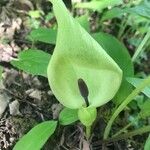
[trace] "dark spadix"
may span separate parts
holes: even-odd
[[[89,94],[88,88],[86,84],[83,79],[79,78],[81,79],[78,79],[78,84],[81,95],[84,99],[87,107],[89,106],[88,96]]]

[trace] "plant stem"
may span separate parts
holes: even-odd
[[[150,132],[150,125],[146,126],[145,126],[141,128],[135,130],[128,133],[124,134],[114,137],[114,139],[124,139],[130,137],[132,137],[138,135],[143,134],[147,132]]]
[[[136,59],[137,59],[140,54],[144,49],[143,48],[150,37],[150,28],[149,28],[147,33],[144,37],[142,41],[135,52],[132,58],[133,63]]]
[[[106,139],[102,141],[103,140],[95,142],[94,141],[93,145],[96,145],[109,143],[117,141],[124,139],[128,139],[127,138],[142,134],[147,133],[145,132],[150,132],[150,125],[146,126],[145,126],[141,128],[140,128],[128,133],[123,134],[110,138]]]
[[[123,132],[127,130],[130,126],[132,126],[135,122],[136,121],[140,119],[140,116],[139,116],[132,121],[133,122],[128,123],[125,127],[120,130],[115,134],[111,137],[115,137],[119,135]]]
[[[117,38],[120,39],[121,39],[121,37],[127,25],[127,18],[124,16],[123,20],[122,20],[118,34]]]
[[[116,110],[110,119],[106,127],[104,133],[104,137],[102,138],[106,139],[108,138],[112,125],[115,119],[124,108],[138,95],[144,88],[150,84],[150,76],[146,79],[134,90],[132,92],[123,102]]]
[[[86,135],[87,141],[90,137],[91,133],[91,126],[86,126]]]

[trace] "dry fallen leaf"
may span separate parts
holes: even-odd
[[[41,100],[42,96],[41,93],[42,95],[41,91],[37,90],[33,90],[29,95],[29,97],[39,100]]]
[[[19,47],[14,44],[14,43],[13,41],[10,45],[8,44],[0,44],[0,63],[1,61],[8,62],[9,62],[14,59],[14,57],[18,56],[17,55],[17,52],[20,50]]]
[[[21,114],[19,110],[19,102],[16,100],[14,101],[9,104],[9,108],[10,114],[14,116],[19,115]]]
[[[15,19],[11,20],[13,21],[5,22],[0,22],[0,41],[2,41],[6,39],[11,40],[13,40],[13,36],[14,36],[16,30],[20,30],[20,27],[22,23],[22,20],[19,18]]]

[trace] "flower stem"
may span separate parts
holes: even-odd
[[[86,135],[87,141],[90,137],[91,133],[91,126],[86,126]]]
[[[138,116],[138,117],[133,120],[133,121],[128,124],[123,128],[113,135],[112,137],[115,137],[126,131],[129,127],[133,125],[136,121],[140,119],[140,116]]]
[[[127,19],[128,18],[124,17],[121,23],[120,27],[117,38],[120,39],[121,39],[121,37],[123,33],[127,26]]]
[[[115,137],[114,136],[114,140],[115,138],[118,139],[124,139],[129,137],[133,137],[134,136],[143,134],[147,132],[150,132],[150,125],[146,125],[148,126],[145,126],[135,130],[128,133],[119,135]],[[112,138],[112,139],[113,139],[113,138]]]
[[[106,139],[108,138],[112,125],[114,121],[121,111],[135,98],[146,86],[150,85],[150,76],[146,79],[134,90],[132,92],[123,102],[116,110],[110,119],[106,127],[104,133],[104,137],[102,138]]]
[[[122,139],[126,139],[130,137],[137,136],[135,135],[140,135],[145,133],[150,132],[150,125],[149,125],[142,127],[133,131],[123,134],[118,135],[114,137],[103,140],[97,141],[92,144],[94,145],[98,145],[110,143],[122,140]]]

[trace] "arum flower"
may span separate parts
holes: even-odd
[[[58,25],[58,29],[56,45],[53,55],[48,66],[48,78],[50,86],[54,94],[60,103],[69,108],[74,109],[79,109],[83,107],[88,107],[95,108],[100,106],[106,103],[112,99],[118,90],[121,83],[122,76],[122,72],[118,65],[115,62],[104,50],[80,25],[76,20],[72,17],[62,1],[63,0],[51,0]]]
[[[106,103],[112,99],[118,90],[120,86],[122,78],[122,72],[118,65],[115,62],[104,50],[80,25],[78,22],[76,22],[70,14],[62,1],[63,0],[51,0],[58,25],[58,29],[56,45],[53,55],[49,63],[47,72],[50,86],[54,94],[60,103],[69,108],[74,109],[78,109],[78,117],[82,124],[86,126],[86,137],[89,138],[90,134],[91,126],[96,118],[97,114],[96,108]]]

